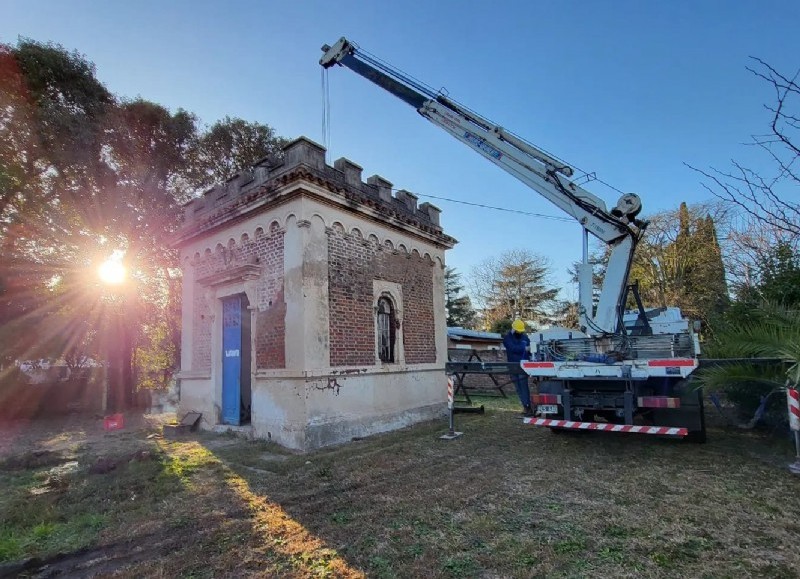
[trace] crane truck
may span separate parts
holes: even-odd
[[[644,309],[635,284],[628,284],[633,254],[648,224],[638,217],[643,207],[638,195],[626,192],[610,210],[604,201],[575,182],[576,170],[565,162],[453,100],[442,91],[436,91],[364,51],[344,37],[331,46],[324,45],[320,65],[326,69],[338,65],[350,69],[414,108],[421,116],[519,180],[572,217],[581,225],[583,256],[577,267],[579,287],[579,329],[554,328],[531,335],[532,359],[517,363],[447,363],[447,373],[520,373],[533,377],[539,386],[532,398],[537,413],[522,420],[528,425],[548,427],[554,432],[595,430],[649,434],[685,438],[700,442],[706,441],[702,390],[691,384],[691,374],[698,368],[699,341],[678,308]],[[607,246],[607,263],[596,303],[593,282],[593,267],[589,260],[589,234]],[[634,297],[638,310],[625,311],[630,296]]]

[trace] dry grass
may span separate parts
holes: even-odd
[[[36,437],[0,465],[0,560],[17,563],[27,557],[41,557],[25,567],[34,576],[48,562],[48,571],[77,576],[112,574],[125,577],[222,576],[331,577],[672,577],[796,576],[800,573],[798,480],[784,468],[792,459],[790,442],[712,428],[707,445],[693,445],[671,440],[597,433],[559,435],[522,425],[511,402],[485,399],[486,415],[456,415],[457,425],[466,435],[450,443],[439,439],[447,424],[427,424],[308,455],[293,455],[269,444],[206,434],[179,443],[148,437],[149,428],[86,439],[84,427],[80,446],[73,445],[68,431],[62,434],[60,450],[36,456]],[[110,459],[117,467],[104,474],[88,474],[100,456]]]

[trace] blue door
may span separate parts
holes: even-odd
[[[224,424],[240,425],[241,386],[242,335],[241,310],[242,312],[241,296],[234,296],[223,299],[223,353],[222,376],[222,419]]]

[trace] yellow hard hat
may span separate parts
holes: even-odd
[[[516,332],[522,333],[525,332],[526,327],[523,321],[522,321],[518,319],[512,323],[512,329]]]

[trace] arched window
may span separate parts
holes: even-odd
[[[378,351],[379,359],[385,363],[391,363],[395,362],[395,330],[396,326],[395,315],[395,311],[392,303],[387,297],[380,297],[377,303],[377,321],[378,343]]]

